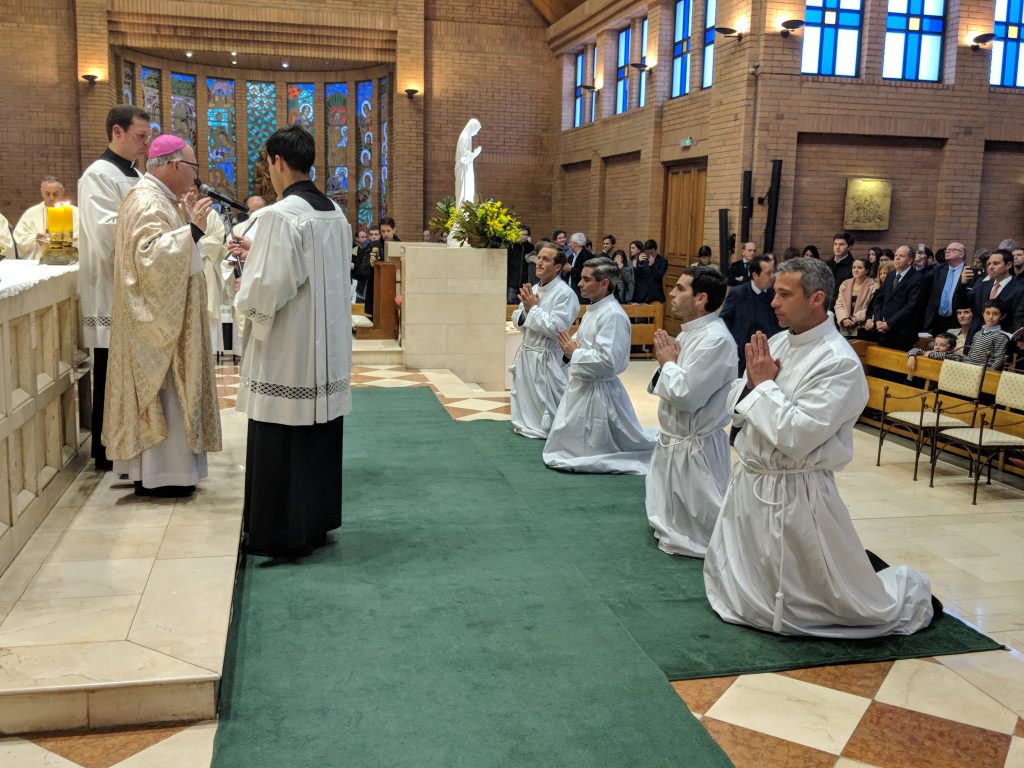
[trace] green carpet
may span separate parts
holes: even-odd
[[[506,422],[453,423],[428,389],[355,391],[354,413],[345,420],[344,525],[333,544],[296,566],[262,567],[250,558],[237,586],[214,757],[215,768],[268,765],[438,768],[510,766],[720,766],[729,762],[667,684],[672,679],[983,650],[1000,647],[949,616],[918,636],[870,641],[793,640],[724,624],[704,601],[700,562],[666,556],[655,548],[643,511],[643,477],[566,475],[543,468],[540,442],[514,436]]]

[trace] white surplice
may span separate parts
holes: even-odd
[[[237,408],[254,420],[294,426],[326,423],[350,412],[352,350],[350,273],[352,229],[340,208],[318,212],[300,196],[292,194],[254,213],[260,227],[244,266],[240,288],[235,298],[236,309],[247,319]]]
[[[14,248],[14,242],[9,225],[9,221],[0,213],[0,250],[5,258],[14,259],[15,255]]]
[[[227,253],[225,242],[226,227],[219,213],[212,209],[208,215],[204,236],[200,238],[198,245],[203,261],[203,270],[207,287],[207,303],[206,308],[212,348],[215,352],[224,352],[223,334],[221,322],[221,306],[227,300],[225,282],[221,267]]]
[[[78,182],[79,222],[79,264],[78,283],[83,323],[83,335],[86,348],[108,348],[110,344],[110,328],[112,312],[112,291],[115,235],[118,210],[126,194],[140,180],[141,176],[128,176],[117,166],[104,158],[94,161],[86,170]]]
[[[562,361],[562,351],[557,340],[558,331],[570,329],[579,311],[579,301],[569,285],[556,276],[545,285],[536,284],[531,289],[540,302],[525,314],[522,302],[512,316],[512,322],[523,335],[522,344],[512,366],[511,405],[511,422],[515,432],[530,438],[547,438],[554,416],[568,383],[567,373]]]
[[[729,393],[729,407],[734,423],[741,428],[734,443],[738,457],[706,556],[703,572],[709,603],[724,621],[789,635],[853,638],[912,633],[928,625],[933,615],[928,577],[903,565],[874,572],[837,489],[834,474],[853,460],[852,428],[868,399],[867,382],[858,356],[838,332],[831,315],[820,325],[796,336],[785,331],[770,338],[771,357],[782,361],[779,375],[744,395],[746,379],[737,379]]]
[[[676,362],[667,362],[655,375],[647,390],[661,399],[658,410],[660,430],[646,481],[646,507],[648,519],[662,550],[671,554],[703,557],[715,526],[729,476],[731,462],[728,441],[724,428],[728,424],[727,397],[737,374],[736,344],[727,326],[714,312],[683,324],[676,339],[681,347]]]
[[[42,254],[43,248],[37,244],[36,236],[47,232],[46,206],[44,202],[40,202],[25,211],[14,229],[14,238],[17,244],[19,258],[24,259],[31,259],[38,260]],[[72,205],[73,237],[73,246],[78,247],[78,208]]]
[[[573,354],[569,364],[571,380],[559,405],[543,453],[544,463],[551,468],[590,473],[646,474],[655,442],[654,432],[641,429],[628,394],[617,376],[628,367],[631,335],[629,319],[613,293],[588,307],[574,338],[581,345]]]

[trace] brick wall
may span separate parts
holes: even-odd
[[[601,239],[604,234],[613,234],[617,240],[616,248],[621,248],[628,253],[628,242],[637,239],[644,240],[651,236],[648,232],[640,229],[631,213],[632,209],[629,204],[636,201],[640,196],[640,152],[610,157],[605,161],[603,203],[604,201],[603,229],[593,232],[592,237],[597,251],[601,249]]]
[[[62,180],[69,196],[73,200],[80,170],[79,161],[78,103],[80,90],[87,87],[76,72],[74,37],[75,29],[72,0],[41,0],[32,4],[5,2],[0,7],[0,26],[9,33],[0,62],[0,76],[4,96],[0,101],[0,164],[3,170],[3,183],[0,187],[0,210],[13,226],[26,208],[39,202],[39,182],[44,175],[52,175]]]
[[[977,245],[993,248],[1003,239],[1011,237],[1019,243],[1024,243],[1024,143],[1014,143],[993,142],[986,147],[982,174],[980,212],[977,240]]]

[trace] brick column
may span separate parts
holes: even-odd
[[[400,0],[396,15],[397,37],[397,58],[394,77],[395,83],[391,123],[391,200],[389,204],[399,229],[400,236],[407,240],[418,240],[425,222],[430,216],[424,205],[434,205],[424,201],[424,112],[433,96],[430,83],[425,83],[425,29],[423,0]],[[416,88],[421,92],[410,100],[405,94],[406,88]],[[355,187],[350,184],[353,196]]]
[[[80,154],[82,169],[86,167],[102,153],[108,143],[105,131],[105,121],[107,114],[116,102],[114,98],[120,87],[111,82],[109,66],[109,50],[105,0],[80,0],[76,5],[75,15],[78,70],[75,74],[79,98]],[[81,75],[90,72],[100,75],[96,85],[90,86],[80,79]]]

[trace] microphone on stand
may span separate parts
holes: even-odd
[[[232,207],[240,211],[248,213],[248,207],[232,198],[217,191],[205,183],[201,183],[197,178],[196,185],[202,195],[208,197]]]

